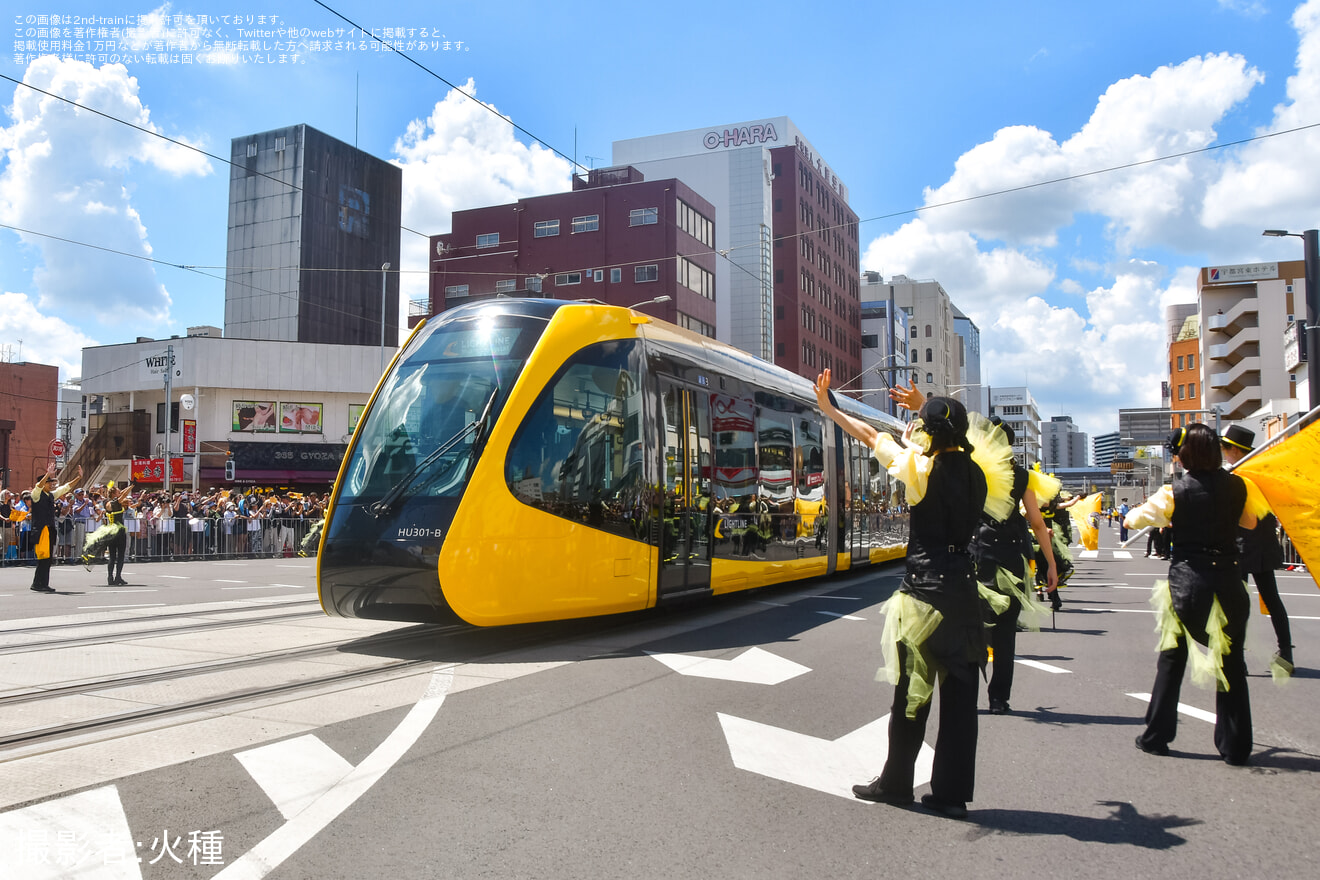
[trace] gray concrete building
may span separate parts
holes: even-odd
[[[232,139],[226,269],[224,333],[227,337],[291,342],[397,346],[399,328],[398,271],[400,258],[401,169],[307,126],[297,125]]]

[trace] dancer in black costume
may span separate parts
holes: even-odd
[[[1283,563],[1283,553],[1277,537],[1277,520],[1271,512],[1261,516],[1255,529],[1239,529],[1237,540],[1240,554],[1240,567],[1244,582],[1248,574],[1252,576],[1267,611],[1276,636],[1278,649],[1272,658],[1271,669],[1276,678],[1289,678],[1294,671],[1289,618],[1280,596],[1274,571]],[[1221,440],[1224,458],[1229,465],[1234,465],[1252,451],[1255,437],[1255,433],[1236,424],[1228,427]]]
[[[924,740],[934,678],[938,680],[940,712],[930,793],[921,798],[922,805],[951,818],[964,818],[974,791],[978,686],[977,675],[985,663],[986,647],[974,566],[968,547],[988,497],[987,476],[973,458],[966,437],[968,418],[964,405],[952,398],[933,397],[920,407],[920,435],[929,439],[923,450],[912,445],[916,422],[905,433],[903,446],[865,422],[842,413],[831,399],[829,369],[819,375],[815,388],[821,412],[871,448],[882,465],[905,483],[910,506],[910,530],[903,584],[886,605],[886,631],[894,662],[887,656],[887,667],[897,678],[889,723],[888,754],[882,774],[867,784],[852,787],[858,798],[897,805],[913,802],[914,766]],[[921,396],[901,387],[890,393],[907,408]],[[995,483],[1011,484],[1011,466],[1005,461]]]
[[[56,528],[55,501],[62,497],[75,487],[82,477],[81,465],[72,480],[52,489],[51,485],[56,482],[56,462],[51,462],[46,472],[36,482],[31,494],[31,532],[34,537],[33,544],[37,557],[36,568],[30,590],[40,592],[56,592],[49,584],[50,571],[56,551]]]
[[[1251,605],[1239,568],[1237,528],[1254,528],[1258,517],[1247,508],[1247,487],[1244,478],[1221,470],[1222,459],[1217,432],[1199,423],[1177,430],[1167,443],[1187,472],[1125,517],[1128,529],[1172,524],[1172,546],[1168,582],[1157,582],[1152,599],[1160,621],[1161,639],[1156,679],[1146,717],[1146,730],[1135,739],[1138,748],[1150,754],[1167,755],[1177,730],[1177,709],[1182,678],[1192,650],[1193,679],[1212,675],[1217,681],[1214,741],[1220,754],[1228,765],[1246,765],[1252,748],[1252,726],[1243,647]],[[1209,649],[1205,654],[1188,643],[1189,638]]]
[[[1024,602],[1032,601],[1031,588],[1027,582],[1027,557],[1032,551],[1029,534],[1034,532],[1047,567],[1042,581],[1052,596],[1057,591],[1057,569],[1049,532],[1041,515],[1036,488],[1045,477],[1037,471],[1030,471],[1014,460],[1013,465],[1012,511],[1007,519],[996,520],[988,514],[983,514],[971,547],[976,564],[978,581],[986,587],[1006,595],[1009,600],[1008,609],[998,613],[991,612],[989,639],[993,658],[991,678],[988,687],[989,711],[993,714],[1009,713],[1018,623]],[[991,420],[1004,434],[1009,446],[1014,442],[1015,434],[1011,426],[996,418]],[[1058,493],[1055,485],[1050,494]]]

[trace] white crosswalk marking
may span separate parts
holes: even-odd
[[[307,735],[238,753],[235,756],[272,801],[286,819],[290,819],[352,771],[353,766],[314,735]]]
[[[0,815],[0,841],[5,841],[4,876],[22,877],[26,880],[59,880],[70,877],[110,880],[140,880],[141,876],[135,844],[116,786],[111,785],[48,801]]]

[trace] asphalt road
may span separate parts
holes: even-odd
[[[0,877],[75,876],[46,869],[79,856],[115,877],[658,877],[948,876],[1015,877],[1320,877],[1311,822],[1319,807],[1320,591],[1308,574],[1279,573],[1300,669],[1282,688],[1267,675],[1274,637],[1267,617],[1253,615],[1247,648],[1256,746],[1250,766],[1236,769],[1219,761],[1211,738],[1214,695],[1185,682],[1179,736],[1169,757],[1148,756],[1133,747],[1155,672],[1154,620],[1146,600],[1163,562],[1114,556],[1115,533],[1102,529],[1102,550],[1081,561],[1051,627],[1021,635],[1011,715],[980,714],[977,795],[965,822],[852,799],[847,788],[880,772],[890,686],[876,681],[882,603],[898,583],[898,566],[670,613],[551,626],[455,631],[368,627],[312,616],[287,623],[231,621],[203,636],[166,635],[173,649],[250,655],[254,650],[340,638],[331,662],[368,668],[359,686],[221,705],[101,735],[70,736],[0,751],[0,786],[34,792],[0,813]],[[1,646],[14,661],[0,670],[0,698],[74,680],[58,653],[127,651],[128,641],[90,648],[20,645],[19,632],[78,620],[110,627],[158,613],[212,621],[250,609],[313,610],[310,560],[130,565],[130,588],[97,588],[98,575],[57,567],[54,596],[25,594],[30,571],[0,569]],[[178,661],[140,633],[130,661],[155,670]],[[99,712],[104,695],[83,695],[70,714]],[[118,700],[165,704],[173,694],[135,692]],[[300,667],[260,669],[261,678],[307,675]],[[401,661],[419,664],[378,679],[378,665]],[[44,662],[44,681],[14,679]],[[372,641],[387,630],[405,638],[397,644]]]

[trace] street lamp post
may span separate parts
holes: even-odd
[[[1264,230],[1263,235],[1274,237],[1288,236],[1302,238],[1304,243],[1306,299],[1306,326],[1307,372],[1309,392],[1309,409],[1314,410],[1320,403],[1320,230],[1310,229],[1299,234],[1281,230]]]
[[[387,285],[387,274],[391,264],[390,262],[384,262],[381,267],[382,278],[381,279],[381,296],[382,300],[381,315],[380,356],[380,368],[383,375],[384,370],[385,348],[386,295]]]

